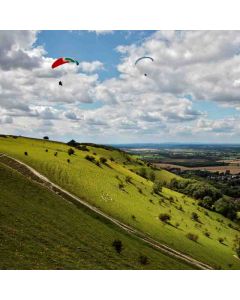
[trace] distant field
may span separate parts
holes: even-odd
[[[157,163],[153,165],[157,166],[156,167],[165,169],[172,168],[178,168],[184,171],[185,170],[199,170],[213,172],[224,172],[228,170],[229,170],[231,174],[236,174],[240,173],[240,166],[236,165],[222,166],[217,166],[199,167],[186,167],[178,165],[173,164]]]

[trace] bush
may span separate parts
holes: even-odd
[[[69,148],[68,151],[68,155],[70,155],[70,156],[74,154],[76,152],[71,148]]]
[[[127,175],[125,179],[126,183],[132,183],[132,177],[128,176]]]
[[[133,220],[136,220],[136,216],[134,215],[131,216]]]
[[[86,154],[85,159],[91,162],[95,162],[95,158],[93,156],[87,155]]]
[[[54,154],[55,158],[58,154],[56,151]]]
[[[76,146],[77,149],[81,151],[84,151],[89,152],[89,150],[86,145],[80,145]]]
[[[28,152],[24,152],[24,155],[27,156],[28,156]]]
[[[155,181],[156,177],[155,173],[152,171],[151,171],[149,175],[149,179],[153,182]]]
[[[159,218],[162,222],[167,223],[170,221],[171,217],[170,215],[166,213],[163,213],[159,215]]]
[[[206,237],[210,238],[210,234],[207,230],[204,234]]]
[[[110,161],[112,162],[115,161],[113,157],[110,157]]]
[[[147,172],[145,168],[140,168],[138,172],[136,173],[139,175],[144,178],[147,178]]]
[[[70,163],[70,159],[67,159],[67,162]]]
[[[160,194],[158,193],[162,192],[162,184],[159,182],[155,182],[153,185],[153,192],[156,194]]]
[[[198,241],[198,235],[191,233],[189,233],[186,235],[189,240],[196,242]]]
[[[120,254],[122,250],[123,246],[121,240],[114,240],[112,244],[112,245],[118,254]]]
[[[219,239],[218,237],[218,240],[222,245],[224,241],[224,239],[220,237]]]
[[[45,152],[48,152],[48,149],[46,149]]]
[[[124,185],[121,183],[120,182],[118,186],[119,188],[120,189],[124,189]]]
[[[144,255],[140,255],[139,258],[139,260],[140,264],[145,265],[149,264],[148,263],[148,257]]]
[[[196,212],[192,212],[191,217],[192,220],[198,222],[199,222],[199,217],[197,213]]]
[[[100,163],[105,164],[106,164],[107,160],[105,157],[100,157]]]
[[[237,255],[240,259],[240,236],[238,236],[236,234],[234,241],[233,240],[234,243],[234,247]]]
[[[43,139],[45,140],[49,140],[49,137],[48,136],[44,136]]]

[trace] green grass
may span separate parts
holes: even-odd
[[[0,164],[0,251],[1,255],[0,260],[0,269],[190,269],[191,267],[184,263],[180,262],[157,251],[140,241],[121,231],[115,226],[105,222],[94,214],[75,206],[50,192],[36,183],[31,182],[16,172]],[[112,242],[116,239],[122,240],[123,248],[121,254],[117,254],[112,246]],[[140,264],[139,259],[140,254],[148,257],[148,264],[144,265]]]
[[[136,159],[127,160],[127,156],[116,150],[107,150],[88,146],[90,152],[76,151],[75,155],[69,157],[66,151],[70,148],[64,144],[32,139],[7,137],[9,138],[0,138],[0,152],[5,152],[23,161],[32,166],[56,183],[92,204],[108,214],[146,233],[155,239],[211,265],[216,268],[231,269],[240,269],[240,261],[234,257],[233,240],[239,232],[227,226],[234,223],[218,214],[206,210],[197,206],[196,201],[177,192],[164,188],[161,195],[152,195],[152,182],[141,177],[131,171],[142,167]],[[98,161],[101,156],[108,158],[112,157],[114,161],[107,160],[108,165],[101,165],[101,168],[85,159],[86,154],[94,156]],[[155,172],[158,180],[169,182],[175,175],[166,171],[160,170]],[[158,217],[160,213],[168,213],[171,217],[170,224],[166,224],[160,221]],[[189,233],[197,234],[199,238],[197,243],[190,240],[185,236]],[[197,212],[201,223],[196,222],[191,219],[192,212]],[[127,183],[125,180],[128,175],[132,178],[132,183]],[[224,238],[224,245],[218,242],[219,237]],[[210,234],[210,239],[204,235],[207,230]],[[124,188],[120,189],[118,184],[123,184]],[[29,156],[23,155],[26,150]],[[53,156],[57,150],[58,156]],[[67,163],[68,157],[71,162]],[[144,164],[145,169],[149,168]]]

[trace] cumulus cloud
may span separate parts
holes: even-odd
[[[50,68],[54,58],[49,57],[43,47],[35,47],[38,32],[30,31],[18,31],[6,32],[0,31],[0,117],[1,129],[11,133],[45,134],[46,130],[61,139],[67,136],[85,137],[99,142],[142,141],[160,141],[194,137],[204,138],[206,134],[212,140],[212,136],[235,135],[240,135],[239,121],[236,117],[212,120],[194,104],[199,101],[206,100],[240,109],[240,57],[239,53],[240,45],[240,36],[238,31],[162,31],[156,32],[136,44],[120,45],[114,50],[121,56],[117,69],[120,75],[100,81],[97,71],[104,69],[103,63],[97,60],[90,62],[81,62],[78,68],[73,63],[54,70]],[[154,57],[154,63],[143,65],[137,68],[134,64],[136,59],[144,55]],[[92,108],[86,109],[80,108],[82,103],[93,104]],[[111,34],[112,32],[96,31],[96,34]],[[101,107],[94,106],[95,101],[101,101]],[[59,79],[63,82],[63,88],[58,85]],[[148,76],[144,76],[145,71]]]
[[[115,32],[112,30],[89,30],[89,32],[95,32],[97,36],[98,35],[103,35],[112,34]]]
[[[102,70],[104,68],[104,64],[102,62],[98,61],[94,61],[92,62],[81,62],[79,63],[79,67],[83,72],[90,73],[96,72],[98,70]]]

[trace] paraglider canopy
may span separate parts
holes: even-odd
[[[137,65],[139,61],[140,62],[141,60],[145,60],[145,59],[149,60],[150,59],[153,63],[154,59],[152,57],[148,56],[144,56],[139,58],[135,61],[135,65]]]
[[[144,76],[148,76],[148,72],[147,74],[146,70],[149,70],[149,61],[150,63],[154,62],[154,59],[152,57],[148,56],[143,56],[139,58],[135,61],[135,66],[139,68],[140,71],[144,73]]]
[[[58,58],[58,59],[54,61],[52,65],[52,69],[53,69],[62,65],[66,63],[76,63],[74,64],[79,65],[79,62],[78,61],[71,58]]]

